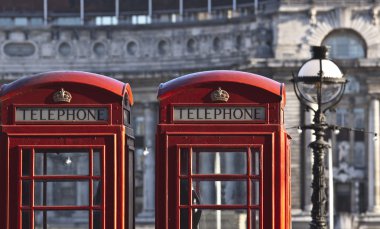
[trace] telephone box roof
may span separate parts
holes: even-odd
[[[279,96],[282,101],[283,105],[285,105],[285,95],[284,84],[273,80],[266,77],[255,74],[245,72],[225,70],[217,70],[215,71],[211,71],[199,72],[191,74],[185,75],[161,84],[158,91],[158,99],[161,100],[171,96],[176,93],[180,90],[191,85],[195,85],[200,84],[214,82],[225,82],[238,83],[247,85],[262,89],[266,91],[275,95]]]
[[[13,96],[21,93],[39,85],[43,85],[59,83],[73,83],[91,86],[101,88],[112,93],[120,96],[124,96],[124,92],[128,94],[129,103],[132,105],[133,103],[133,97],[130,85],[128,83],[124,83],[112,78],[97,74],[85,72],[75,71],[54,71],[30,76],[26,76],[12,82],[8,84],[5,84],[0,87],[0,101],[4,101]]]

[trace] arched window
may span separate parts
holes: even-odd
[[[325,39],[323,40],[322,45],[328,46],[330,47],[329,52],[329,57],[333,59],[353,59],[364,58],[366,55],[366,46],[365,42],[362,37],[359,36],[355,31],[349,30],[343,29],[345,30],[336,30],[327,35]]]

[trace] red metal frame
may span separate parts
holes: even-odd
[[[181,163],[177,163],[177,196],[180,196],[180,179],[186,179],[189,181],[187,186],[192,187],[192,179],[201,179],[207,181],[230,181],[234,180],[241,181],[246,181],[247,189],[247,197],[245,205],[216,205],[194,204],[190,201],[188,205],[181,205],[178,197],[177,202],[177,220],[176,224],[179,229],[180,221],[179,213],[181,209],[188,209],[189,216],[188,214],[189,223],[188,228],[192,228],[192,209],[212,209],[216,210],[235,209],[246,209],[247,213],[247,228],[257,229],[251,226],[251,210],[260,210],[261,200],[259,200],[259,205],[252,205],[251,195],[252,191],[251,182],[255,180],[259,181],[259,191],[261,194],[262,173],[261,164],[262,166],[261,156],[263,152],[263,146],[254,144],[250,145],[242,144],[227,145],[223,144],[177,144],[177,155],[179,156],[179,160],[182,160],[180,154],[180,150],[185,148],[188,149],[188,175],[181,175],[181,169],[180,167]],[[247,163],[246,174],[192,174],[192,157],[194,148],[209,149],[222,149],[226,151],[230,150],[238,150],[245,149]],[[256,175],[252,174],[251,165],[252,148],[258,148],[260,157],[259,163],[260,169],[260,174]],[[192,200],[192,193],[190,190],[189,195],[189,201]],[[232,154],[235,152],[233,151],[227,152]],[[260,218],[258,222],[261,222]]]
[[[49,143],[51,144],[39,145],[33,145],[23,144],[23,142],[29,141],[30,137],[20,135],[16,134],[13,138],[11,134],[10,142],[13,149],[15,146],[18,150],[11,155],[17,155],[10,157],[9,163],[15,167],[19,168],[16,173],[12,173],[10,179],[10,187],[12,187],[12,183],[17,185],[17,189],[13,189],[9,194],[11,200],[14,199],[18,203],[17,220],[10,220],[10,228],[21,228],[21,215],[20,213],[22,209],[39,210],[102,210],[103,228],[109,228],[111,225],[116,223],[116,210],[108,203],[110,199],[116,199],[116,196],[107,194],[107,193],[120,193],[116,188],[116,183],[112,179],[118,172],[114,171],[115,169],[109,162],[107,167],[105,163],[116,156],[115,141],[114,133],[107,137],[103,134],[96,137],[96,141],[90,139],[82,140],[82,144],[71,144],[64,145],[60,142],[64,141],[75,142],[74,136],[57,139],[53,136],[46,138],[45,143]],[[102,184],[102,202],[100,207],[91,205],[92,201],[89,202],[89,206],[37,206],[27,207],[21,206],[22,201],[21,196],[21,180],[38,180],[56,180],[61,181],[70,179],[73,180],[93,180],[100,179]],[[22,177],[21,149],[49,149],[56,150],[85,149],[89,150],[89,158],[93,153],[92,149],[101,149],[101,154],[102,158],[101,163],[101,176],[94,176],[92,172],[88,175],[36,175],[32,174],[27,177]],[[10,217],[16,213],[12,210],[10,212]],[[32,191],[33,196],[31,200],[34,204],[34,195]],[[90,144],[83,144],[85,141],[89,141]],[[31,189],[34,189],[32,181]],[[91,188],[92,182],[88,182]],[[105,210],[108,208],[108,212]]]
[[[102,214],[101,221],[104,229],[104,225],[105,195],[105,171],[103,163],[105,159],[105,145],[88,145],[48,146],[44,146],[40,145],[36,146],[28,145],[18,145],[19,157],[18,156],[19,169],[19,202],[18,200],[19,205],[18,218],[20,223],[18,228],[22,229],[22,210],[30,210],[30,229],[34,229],[34,210],[85,210],[89,212],[89,228],[93,229],[93,210],[100,210]],[[89,181],[89,206],[34,206],[34,187],[35,180],[42,181],[64,181],[68,180],[73,181]],[[34,175],[35,169],[35,157],[36,149],[41,150],[41,149],[50,150],[66,150],[75,149],[88,150],[89,158],[89,175],[85,176],[86,175]],[[30,152],[31,156],[30,165],[30,176],[22,176],[22,154],[25,149],[31,150]],[[101,206],[93,206],[93,184],[94,180],[100,180],[102,188],[101,199]],[[22,182],[26,180],[31,181],[30,192],[30,200],[31,206],[22,206]],[[101,149],[100,154],[100,168],[101,172],[100,176],[93,176],[93,155],[94,149]]]

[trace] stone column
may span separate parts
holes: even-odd
[[[48,0],[44,0],[43,4],[44,8],[44,25],[47,25],[48,21]]]
[[[315,136],[314,136],[312,131],[310,130],[305,130],[304,137],[305,141],[304,152],[303,151],[304,157],[304,178],[303,182],[304,182],[303,188],[304,198],[303,202],[304,202],[303,210],[310,213],[310,212],[312,208],[311,198],[312,192],[311,186],[312,180],[312,166],[313,162],[312,151],[310,147],[307,146],[311,143],[311,142],[315,140]],[[314,113],[311,111],[304,113],[305,121],[305,125],[307,125],[311,124],[314,117]]]
[[[120,7],[119,0],[115,0],[115,17],[118,22],[119,19],[120,11]]]
[[[84,0],[80,0],[80,15],[81,25],[84,25]]]
[[[181,20],[182,22],[184,9],[183,0],[179,0],[179,12],[180,22]]]
[[[375,213],[380,213],[380,156],[379,141],[373,141],[371,136],[368,140],[368,211]],[[369,117],[368,130],[371,132],[375,132],[379,134],[379,126],[380,104],[378,98],[372,98],[370,104],[369,113]]]
[[[208,13],[208,17],[209,19],[212,18],[212,0],[208,0],[208,11],[207,9]]]
[[[146,223],[153,223],[155,215],[155,192],[151,190],[155,190],[155,184],[154,186],[155,178],[155,135],[157,120],[156,116],[157,116],[156,108],[155,104],[151,103],[147,103],[144,107],[144,114],[145,130],[144,141],[147,148],[149,154],[145,155],[144,162],[143,188],[143,210],[137,217],[136,221]]]
[[[148,0],[148,14],[150,18],[152,18],[153,10],[152,0]]]

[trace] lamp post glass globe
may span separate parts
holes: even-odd
[[[343,74],[335,63],[328,59],[326,59],[327,53],[327,48],[323,46],[321,47],[316,47],[312,47],[313,57],[302,65],[296,77],[294,77],[295,88],[300,100],[307,104],[317,104],[322,105],[332,103],[339,98],[342,94],[344,90],[344,86],[346,81],[343,77]]]

